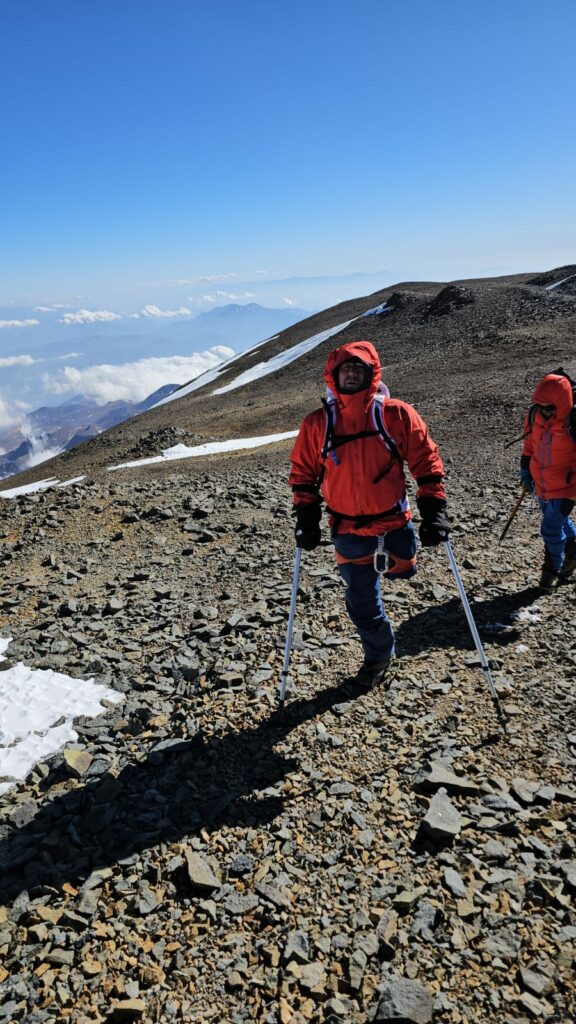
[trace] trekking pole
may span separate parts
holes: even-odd
[[[302,547],[297,546],[294,564],[292,591],[290,605],[287,635],[285,644],[284,661],[280,679],[280,710],[284,707],[289,665],[292,643],[292,636],[295,613],[299,574],[302,551]]]
[[[503,540],[510,526],[514,519],[525,496],[528,492],[528,489],[523,485],[519,496],[505,525],[499,538],[499,543]]]
[[[468,601],[450,543],[447,539],[444,544],[457,585],[462,603],[470,629],[488,684],[498,719],[506,735],[507,733],[507,722],[497,693],[495,684],[491,674],[490,669]]]

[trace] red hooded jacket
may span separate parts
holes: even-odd
[[[442,481],[444,467],[436,446],[430,437],[426,425],[414,408],[405,402],[387,397],[382,402],[382,419],[386,430],[395,443],[401,461],[392,454],[380,435],[360,438],[340,445],[324,459],[322,455],[327,429],[327,413],[322,408],[308,415],[303,421],[291,455],[292,470],[289,481],[294,490],[294,504],[298,505],[316,501],[320,490],[339,532],[373,536],[401,527],[411,518],[403,467],[404,461],[418,484],[417,496],[445,497]],[[344,344],[329,355],[324,372],[329,398],[335,399],[336,420],[335,431],[338,436],[375,430],[371,410],[381,382],[381,369],[378,354],[370,342],[358,341]],[[360,359],[372,368],[372,378],[369,388],[353,394],[339,394],[335,370],[344,362],[353,358]],[[370,522],[358,522],[359,517],[369,517]]]
[[[529,460],[529,468],[534,481],[537,495],[543,499],[576,498],[576,444],[568,434],[567,423],[573,404],[571,383],[565,378],[556,374],[548,374],[539,382],[532,396],[533,405],[554,405],[557,411],[547,420],[537,408],[531,427],[528,417],[525,424],[527,435],[524,442],[523,457]]]

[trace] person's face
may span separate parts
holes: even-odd
[[[540,411],[543,417],[547,420],[551,418],[556,412],[556,407],[552,403],[548,405],[544,405],[540,406]]]
[[[370,374],[369,369],[365,364],[352,360],[343,362],[337,369],[338,383],[338,390],[343,393],[351,394],[363,390],[368,386],[370,379]]]

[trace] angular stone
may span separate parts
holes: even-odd
[[[309,947],[308,938],[305,932],[298,930],[299,931],[289,932],[283,954],[285,961],[287,962],[294,959],[301,963],[305,963],[309,961]]]
[[[402,914],[407,913],[427,891],[423,885],[413,889],[403,890],[393,898],[393,903],[395,910]]]
[[[348,973],[350,986],[353,991],[358,991],[361,989],[363,977],[366,970],[368,960],[366,954],[360,949],[356,948],[353,952],[349,960],[348,969]]]
[[[448,796],[445,789],[440,788],[431,800],[430,805],[422,823],[425,833],[435,840],[446,841],[454,839],[460,832],[462,825],[461,815]]]
[[[256,907],[259,903],[258,896],[252,893],[248,893],[244,895],[234,892],[226,900],[224,904],[224,909],[229,913],[235,915],[242,915],[248,913]]]
[[[406,1024],[429,1024],[433,1018],[433,1000],[432,993],[424,986],[417,981],[406,978],[392,976],[382,987],[379,1003],[373,1019],[374,1024],[402,1021]]]
[[[444,869],[444,881],[447,888],[452,892],[454,896],[461,898],[465,897],[467,893],[466,885],[457,871],[449,866]]]
[[[552,981],[548,976],[521,966],[519,973],[523,987],[537,996],[546,995],[553,991],[554,986]]]
[[[94,757],[85,749],[66,748],[63,753],[67,765],[70,772],[79,779],[88,771]]]
[[[532,781],[519,778],[514,778],[511,783],[510,788],[512,792],[522,803],[531,804],[534,802],[534,796],[539,788],[540,784]]]
[[[482,948],[487,952],[494,956],[504,959],[513,959],[518,955],[521,945],[521,941],[519,937],[512,927],[505,927],[491,934],[482,944]]]
[[[303,965],[300,971],[300,983],[303,988],[319,992],[324,990],[326,975],[324,966],[318,960],[311,963]]]
[[[540,1000],[528,992],[524,992],[518,999],[518,1004],[534,1018],[545,1017],[551,1016],[554,1011],[554,1007],[545,1000]]]
[[[197,853],[190,850],[186,850],[186,857],[188,876],[193,887],[197,890],[203,892],[210,892],[220,887],[220,883],[209,863]]]
[[[457,776],[443,761],[434,761],[422,769],[417,775],[414,782],[414,789],[421,792],[433,792],[440,787],[450,793],[458,793],[466,795],[472,795],[478,793],[478,786],[465,776]]]
[[[292,909],[292,901],[288,890],[281,888],[265,882],[257,882],[254,886],[257,893],[281,909]]]

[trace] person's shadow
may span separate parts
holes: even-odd
[[[23,889],[33,893],[39,887],[60,887],[64,882],[79,885],[94,869],[111,865],[162,842],[172,842],[220,824],[252,826],[272,821],[282,810],[281,795],[258,795],[276,784],[297,767],[297,762],[276,752],[273,747],[299,725],[350,699],[346,681],[310,699],[295,700],[252,727],[204,740],[201,735],[165,749],[160,756],[152,754],[143,763],[129,763],[116,778],[111,772],[54,798],[49,797],[32,819],[0,840],[0,902],[14,899]]]
[[[474,650],[475,646],[460,598],[456,596],[440,605],[430,606],[422,611],[412,615],[395,629],[399,655],[413,655],[424,650],[445,647],[456,647],[467,650]],[[501,595],[482,601],[469,600],[472,614],[482,640],[501,646],[517,641],[519,635],[511,615],[535,602],[541,595],[537,587],[528,587],[519,592]],[[498,623],[507,628],[499,631],[496,627]]]
[[[204,740],[200,735],[125,766],[118,776],[108,773],[53,798],[49,795],[35,815],[18,829],[17,824],[0,841],[0,902],[11,900],[21,892],[82,882],[95,868],[106,867],[165,841],[170,843],[220,824],[245,827],[271,822],[284,808],[280,794],[259,794],[278,783],[298,765],[273,748],[296,727],[351,699],[348,680],[311,698],[295,700],[252,727]],[[396,632],[401,655],[446,646],[474,648],[460,600],[455,598],[438,607],[431,607],[403,622]],[[521,592],[473,603],[472,610],[479,626],[509,619],[511,614],[540,596],[534,587]],[[19,811],[26,809],[16,804],[16,823]]]

